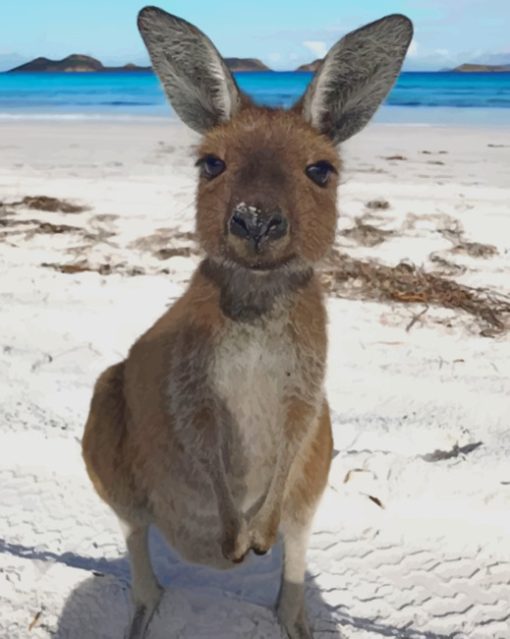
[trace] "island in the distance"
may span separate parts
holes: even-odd
[[[459,66],[451,70],[455,72],[473,73],[478,72],[490,73],[505,72],[510,72],[510,64],[506,65],[487,65],[481,64],[467,63]]]
[[[506,65],[488,65],[469,63],[465,63],[453,69],[443,69],[443,71],[451,72],[470,73],[481,73],[479,72],[487,73],[510,72],[510,64]],[[316,72],[321,64],[323,59],[315,59],[313,62],[299,66],[295,71],[301,71]]]
[[[235,72],[240,71],[270,71],[272,70],[258,59],[252,58],[224,58],[225,63],[226,63],[230,70]]]
[[[301,71],[316,72],[320,66],[323,60],[323,59],[319,58],[310,63],[304,64],[299,66],[296,70],[297,71]]]
[[[14,68],[8,72],[13,73],[21,72],[78,73],[103,72],[144,72],[151,71],[151,66],[139,66],[132,64],[128,64],[118,67],[110,67],[106,66],[99,60],[90,56],[79,54],[72,54],[60,60],[51,60],[44,57],[40,57]],[[225,58],[226,65],[233,71],[270,71],[270,69],[258,59],[250,58]]]

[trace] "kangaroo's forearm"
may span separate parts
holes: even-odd
[[[206,471],[210,478],[212,487],[217,500],[220,517],[226,528],[238,525],[241,518],[239,510],[235,504],[226,473],[222,454],[216,454],[210,457],[208,461],[202,464],[202,468]]]
[[[238,510],[235,504],[225,468],[225,464],[223,451],[225,447],[223,439],[225,435],[220,419],[213,407],[201,405],[194,410],[189,426],[192,432],[200,433],[200,437],[195,437],[192,444],[194,456],[200,467],[209,478],[217,503],[221,519],[225,525],[236,522],[240,519]]]
[[[204,415],[208,416],[206,423],[201,422],[203,435],[198,445],[198,451],[194,449],[194,455],[198,459],[200,466],[209,478],[216,499],[221,528],[221,545],[223,556],[236,563],[242,560],[249,549],[249,538],[246,521],[239,507],[235,502],[227,475],[224,456],[225,446],[225,428],[220,416],[216,415],[214,411],[203,410],[196,414],[203,419]]]
[[[292,401],[287,412],[283,436],[280,443],[274,472],[266,495],[260,509],[254,519],[260,522],[266,522],[266,525],[273,528],[278,526],[282,504],[289,474],[293,463],[303,444],[309,434],[311,425],[317,416],[317,410],[315,406],[305,401],[296,399]]]

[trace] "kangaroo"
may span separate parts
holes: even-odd
[[[242,561],[248,553],[266,554],[281,533],[285,556],[276,615],[290,639],[312,639],[304,601],[305,556],[313,516],[326,483],[332,455],[332,434],[324,381],[327,344],[325,304],[316,268],[333,244],[336,225],[336,194],[341,164],[336,146],[365,126],[396,80],[412,36],[412,23],[403,15],[390,15],[348,34],[331,48],[301,99],[289,110],[258,107],[241,90],[212,42],[196,26],[156,8],[147,6],[139,13],[138,24],[155,69],[176,112],[185,123],[203,136],[197,154],[196,232],[205,256],[182,297],[134,344],[125,360],[105,370],[96,383],[83,440],[83,455],[93,486],[121,521],[131,562],[135,611],[129,632],[130,639],[145,637],[163,592],[151,567],[147,537],[149,525],[155,525],[184,559],[226,570]]]

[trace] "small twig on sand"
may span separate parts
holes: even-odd
[[[406,327],[406,332],[409,332],[415,324],[416,322],[420,320],[423,315],[429,310],[429,306],[427,305],[420,313],[416,314],[414,314],[411,320],[407,326]]]
[[[28,628],[29,631],[31,631],[38,625],[44,611],[40,610],[35,614],[35,615],[33,619]]]

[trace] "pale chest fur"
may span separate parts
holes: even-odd
[[[216,349],[210,373],[215,394],[230,416],[229,427],[233,429],[233,440],[239,450],[231,452],[243,461],[243,481],[246,489],[242,505],[244,509],[249,508],[266,490],[275,464],[278,447],[282,439],[287,403],[290,391],[303,383],[297,348],[292,339],[287,325],[284,320],[274,320],[270,322],[253,324],[233,323]]]

